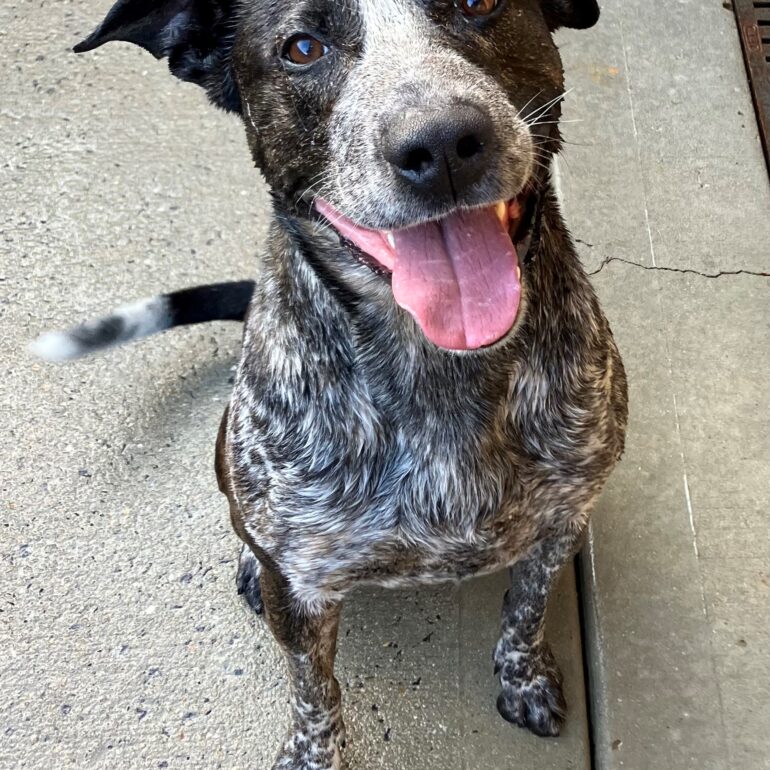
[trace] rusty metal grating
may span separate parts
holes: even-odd
[[[767,163],[770,171],[770,138],[768,133],[770,129],[770,0],[732,0],[738,23],[744,56],[751,87]]]

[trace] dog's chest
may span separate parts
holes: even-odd
[[[339,591],[351,582],[365,580],[391,585],[409,582],[457,578],[501,567],[537,538],[541,525],[533,508],[533,492],[550,470],[526,457],[516,440],[510,417],[511,405],[504,396],[492,406],[444,404],[434,409],[418,406],[408,412],[409,420],[377,407],[365,391],[352,390],[306,408],[295,400],[292,412],[263,414],[264,404],[244,399],[231,422],[231,457],[240,499],[249,501],[244,519],[251,536],[282,565],[298,594],[317,591],[320,584]]]

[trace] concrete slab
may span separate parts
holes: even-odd
[[[568,143],[562,166],[567,188],[571,188],[571,221],[577,236],[603,250],[606,256],[629,258],[638,263],[715,272],[739,269],[767,272],[770,237],[770,188],[733,13],[721,3],[686,0],[678,3],[604,0],[600,23],[589,32],[563,31],[559,37],[572,91],[565,103],[565,118],[580,121],[564,125]],[[596,249],[588,261],[597,259]]]
[[[595,518],[591,541],[583,562],[596,762],[598,768],[762,768],[770,766],[770,752],[763,727],[768,721],[768,452],[768,277],[747,274],[704,277],[739,270],[766,274],[770,265],[770,193],[732,13],[717,3],[650,3],[605,1],[602,22],[593,35],[565,34],[565,57],[576,74],[577,89],[566,112],[584,119],[565,128],[569,144],[563,166],[568,212],[589,270],[602,268],[595,281],[624,354],[630,379],[631,422],[627,456],[610,483]],[[597,180],[612,192],[599,192],[605,209],[594,207]]]
[[[3,515],[0,531],[0,768],[265,768],[286,725],[286,688],[283,668],[271,637],[235,596],[233,581],[238,547],[212,473],[213,443],[238,352],[239,328],[222,325],[182,331],[66,368],[42,366],[25,355],[22,347],[38,330],[74,322],[136,297],[173,287],[251,274],[269,203],[249,160],[238,122],[212,111],[196,88],[175,82],[150,56],[124,45],[76,58],[68,49],[110,5],[110,1],[45,4],[14,0],[0,6],[0,64],[6,74],[0,99],[1,205],[0,246],[0,401],[6,438],[0,449]],[[349,756],[352,768],[588,768],[588,739],[574,575],[568,572],[552,611],[551,634],[566,676],[571,715],[564,739],[540,742],[497,717],[491,659],[504,587],[499,577],[451,588],[402,593],[369,592],[353,598],[345,614],[339,666],[351,736]]]

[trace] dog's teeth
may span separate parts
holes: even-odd
[[[517,280],[520,284],[521,278],[521,273],[522,275],[521,267],[517,265],[516,269],[517,275]]]
[[[392,233],[388,231],[386,235],[386,239],[391,248],[395,249],[395,239]]]
[[[500,201],[495,207],[496,214],[503,225],[507,225],[508,216],[507,215],[507,205],[505,201]]]

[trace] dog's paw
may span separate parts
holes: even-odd
[[[344,745],[344,735],[325,735],[326,740],[320,742],[314,742],[307,734],[299,732],[288,735],[276,760],[272,770],[342,770],[343,766],[340,750]]]
[[[259,578],[262,566],[248,545],[243,544],[240,554],[236,582],[238,594],[243,596],[251,608],[259,615],[263,615],[264,607],[261,594]]]
[[[503,718],[542,737],[557,737],[566,718],[567,707],[562,688],[563,677],[548,647],[543,647],[528,654],[512,651],[495,656],[500,678],[502,689],[497,701],[497,709]]]

